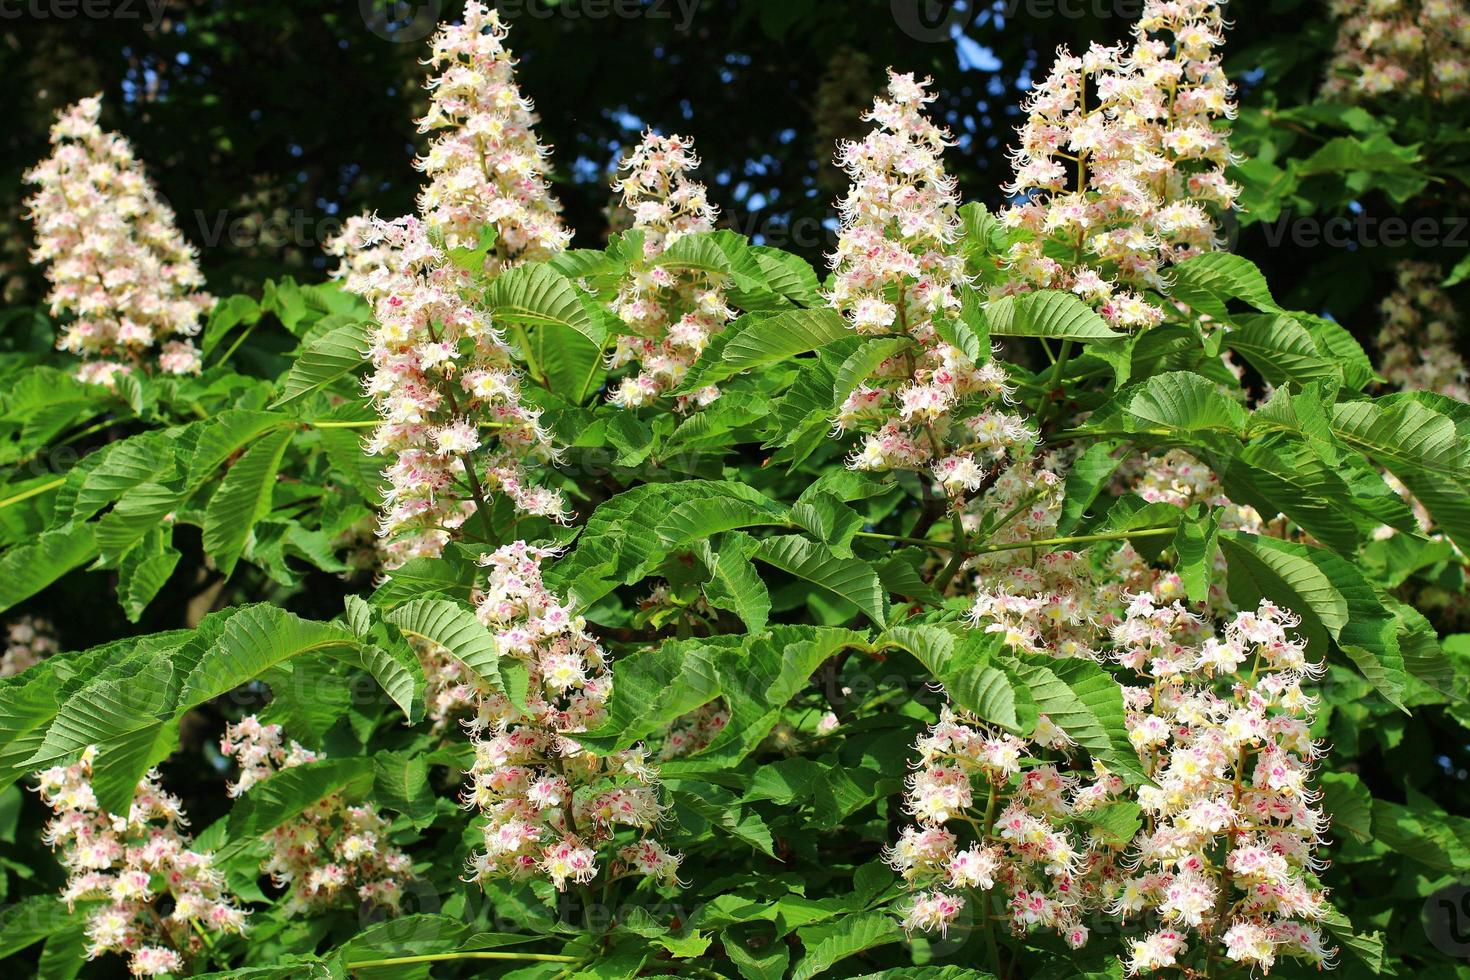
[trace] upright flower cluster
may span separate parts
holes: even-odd
[[[1164,310],[1141,291],[1166,291],[1165,267],[1217,245],[1216,212],[1231,208],[1240,190],[1223,176],[1229,159],[1228,132],[1217,123],[1234,115],[1233,90],[1219,63],[1224,29],[1220,0],[1147,0],[1130,45],[1092,46],[1080,58],[1061,48],[1052,71],[1022,105],[1028,117],[1013,155],[1015,176],[1005,191],[1026,198],[1002,214],[1005,225],[1021,232],[1010,249],[1009,266],[1016,279],[1005,289],[1054,288],[1070,290],[1094,307],[1114,326],[1126,331],[1158,324]]]
[[[6,647],[0,657],[0,677],[8,677],[19,673],[36,664],[59,649],[55,628],[51,621],[28,615],[23,615],[6,625]]]
[[[1393,95],[1420,97],[1440,101],[1462,98],[1470,91],[1470,14],[1462,0],[1328,0],[1331,13],[1339,20],[1336,46],[1323,87],[1323,95],[1354,101]]]
[[[542,260],[565,249],[570,237],[559,217],[560,206],[552,196],[544,176],[549,152],[536,138],[533,128],[537,121],[530,100],[521,94],[514,76],[514,60],[503,44],[508,32],[496,10],[473,0],[466,4],[462,24],[442,24],[432,41],[432,52],[428,62],[437,73],[427,84],[432,96],[428,112],[419,122],[420,133],[434,133],[427,152],[417,163],[430,180],[419,198],[419,212],[450,248],[476,247],[486,226],[493,226],[498,240],[486,263],[490,272],[510,262]]]
[[[1122,585],[1098,573],[1087,553],[1068,549],[1046,550],[1038,556],[1035,548],[1015,547],[978,555],[966,567],[975,573],[975,598],[970,615],[976,626],[1002,635],[1007,645],[1018,650],[1067,657],[1097,659],[1122,597]],[[1020,544],[1056,537],[1064,493],[1064,461],[1052,455],[1023,461],[1006,469],[965,517],[966,531],[983,531],[992,544]]]
[[[1087,780],[1046,763],[1022,768],[1042,747],[1065,751],[1071,742],[1046,718],[1040,719],[1032,743],[988,728],[966,714],[945,707],[939,722],[918,739],[916,771],[909,778],[904,807],[915,819],[884,856],[914,889],[904,927],[944,933],[966,905],[966,893],[981,892],[976,918],[990,916],[990,893],[999,886],[1013,930],[1018,936],[1038,926],[1056,930],[1074,949],[1084,945],[1089,935],[1082,913],[1098,908],[1120,878],[1117,849],[1082,827],[1077,818],[1105,803],[1125,788],[1122,780],[1100,768]]]
[[[1405,390],[1421,390],[1437,392],[1462,401],[1470,400],[1470,371],[1456,347],[1461,320],[1450,298],[1440,287],[1441,270],[1432,263],[1405,260],[1396,267],[1397,289],[1382,301],[1383,326],[1377,340],[1381,356],[1380,372],[1387,381]]]
[[[54,812],[44,831],[43,841],[61,851],[61,861],[69,876],[61,897],[70,907],[79,901],[102,901],[87,917],[86,932],[88,959],[110,952],[127,955],[133,976],[152,976],[182,972],[187,962],[204,950],[208,935],[244,934],[247,913],[235,905],[209,853],[193,851],[181,829],[188,825],[179,801],[159,787],[157,772],[150,772],[138,785],[127,816],[100,810],[91,780],[95,750],[89,747],[75,765],[54,767],[37,774],[39,797]]]
[[[390,485],[379,532],[386,538],[385,565],[392,568],[415,556],[437,556],[487,492],[503,492],[522,513],[564,519],[562,495],[539,484],[528,470],[556,458],[550,435],[539,424],[540,412],[522,402],[515,353],[471,298],[476,277],[450,259],[450,250],[478,247],[487,233],[495,235],[481,272],[492,275],[514,263],[544,259],[564,249],[569,239],[543,175],[547,152],[534,137],[531,104],[519,93],[499,14],[479,2],[469,2],[461,25],[442,24],[432,43],[431,103],[419,131],[435,133],[419,166],[430,178],[418,201],[421,218],[352,220],[331,248],[344,259],[337,272],[349,288],[373,303],[377,325],[370,350],[374,371],[367,388],[383,420],[367,450],[394,458],[385,472]]]
[[[530,678],[524,703],[516,703],[503,692],[485,692],[476,717],[466,722],[476,753],[463,799],[466,807],[480,810],[483,849],[471,858],[470,878],[482,882],[500,878],[525,879],[544,874],[558,890],[589,883],[603,871],[600,862],[611,860],[605,881],[641,874],[665,885],[675,885],[681,856],[667,852],[652,835],[663,814],[653,772],[640,748],[597,757],[568,737],[597,727],[603,721],[613,682],[607,658],[580,618],[544,587],[539,564],[552,553],[517,541],[483,558],[490,572],[477,613],[492,634],[502,658],[520,661]],[[637,836],[618,837],[620,827],[631,829]]]
[[[1331,908],[1311,876],[1325,865],[1315,852],[1327,823],[1308,778],[1322,750],[1309,734],[1316,701],[1301,690],[1303,682],[1321,675],[1322,664],[1307,661],[1302,640],[1290,634],[1298,619],[1266,601],[1255,611],[1237,613],[1220,635],[1176,603],[1160,607],[1149,594],[1139,594],[1113,633],[1116,662],[1138,674],[1143,684],[1124,688],[1129,735],[1155,785],[1139,787],[1136,797],[1148,822],[1133,844],[1134,872],[1112,904],[1113,913],[1126,917],[1149,913],[1162,917],[1164,928],[1130,944],[1128,972],[1140,974],[1185,964],[1192,942],[1207,959],[1220,955],[1252,969],[1269,971],[1279,957],[1298,958],[1318,967],[1331,966],[1335,949],[1327,947],[1319,924]]]
[[[1197,966],[1220,957],[1265,973],[1283,956],[1330,968],[1336,952],[1324,939],[1321,922],[1331,909],[1314,876],[1325,864],[1316,852],[1328,825],[1309,777],[1323,750],[1309,735],[1316,702],[1301,686],[1321,675],[1322,663],[1307,660],[1304,641],[1292,634],[1298,618],[1268,602],[1234,615],[1220,632],[1176,602],[1161,606],[1150,593],[1139,593],[1111,632],[1111,660],[1138,679],[1123,689],[1129,737],[1153,783],[1131,788],[1100,767],[1091,782],[1035,760],[1035,747],[947,709],[918,743],[919,762],[904,801],[919,826],[906,829],[888,855],[890,863],[919,890],[908,912],[908,927],[942,931],[964,907],[963,890],[1005,887],[1013,925],[1019,932],[1039,923],[1056,929],[1075,947],[1087,941],[1079,913],[1093,909],[1125,920],[1149,914],[1163,926],[1128,944],[1126,967],[1135,976],[1173,967],[1198,976]],[[1079,836],[1073,818],[1119,797],[1137,802],[1145,822],[1126,850]],[[1035,745],[1067,752],[1068,737],[1043,719],[1033,737]]]
[[[25,202],[38,233],[32,261],[47,264],[46,275],[52,287],[48,296],[52,315],[71,315],[58,341],[58,348],[76,353],[85,360],[77,375],[88,382],[110,383],[117,372],[126,373],[156,357],[157,368],[169,374],[198,373],[201,359],[190,338],[199,331],[199,318],[213,307],[214,298],[200,290],[204,283],[194,253],[177,228],[174,215],[148,181],[126,138],[99,128],[100,95],[84,99],[62,112],[51,131],[52,154],[24,176],[39,189]]]
[[[271,853],[260,868],[280,887],[289,888],[284,910],[289,914],[315,911],[344,904],[363,904],[395,912],[401,899],[404,881],[412,875],[411,860],[388,838],[389,822],[370,804],[350,805],[333,793],[310,806],[302,814],[268,831],[265,838]],[[220,744],[221,752],[234,758],[240,770],[239,780],[228,788],[231,796],[238,797],[281,771],[321,758],[293,741],[286,745],[280,725],[262,724],[254,715],[228,726]]]
[[[967,285],[962,258],[954,247],[959,229],[955,183],[940,161],[949,136],[924,116],[923,107],[935,98],[912,75],[890,72],[886,98],[879,97],[864,118],[878,124],[863,140],[841,144],[838,161],[853,183],[839,205],[841,224],[836,250],[830,258],[833,272],[828,300],[860,335],[894,337],[907,341],[855,389],[840,408],[835,426],[865,434],[849,465],[861,470],[929,470],[953,497],[977,490],[1011,447],[1032,437],[1020,418],[986,406],[1009,395],[1004,373],[994,361],[980,364],[943,337],[935,321],[958,319],[962,312],[961,289]]]
[[[448,260],[443,247],[433,242],[423,222],[411,217],[375,223],[361,240],[386,261],[353,280],[351,285],[374,305],[376,325],[368,352],[374,369],[365,386],[383,420],[367,444],[368,452],[392,457],[384,473],[389,483],[379,532],[385,537],[386,564],[392,568],[415,556],[438,556],[457,529],[475,512],[474,496],[481,491],[502,491],[521,512],[561,519],[566,508],[559,493],[536,484],[527,469],[553,461],[556,454],[550,435],[539,424],[540,411],[523,403],[514,357],[486,313],[471,304],[465,272]]]
[[[704,185],[689,178],[688,173],[699,165],[690,140],[678,135],[660,136],[650,131],[620,165],[621,174],[612,184],[634,219],[633,230],[642,234],[643,255],[632,267],[611,308],[633,333],[620,335],[608,362],[611,370],[633,364],[637,373],[624,379],[609,398],[614,404],[631,408],[649,404],[679,385],[710,340],[735,315],[725,300],[720,276],[706,271],[670,269],[657,261],[666,249],[685,235],[713,231],[716,210],[708,201]],[[678,399],[678,407],[709,403],[718,397],[718,388],[711,386]]]

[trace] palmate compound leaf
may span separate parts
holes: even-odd
[[[124,812],[141,775],[176,748],[178,720],[189,710],[310,652],[329,653],[369,670],[391,692],[402,689],[399,673],[407,667],[397,660],[390,666],[363,652],[355,635],[343,626],[305,620],[268,603],[225,610],[207,617],[194,632],[172,636],[165,643],[140,642],[137,656],[105,670],[71,694],[57,710],[39,747],[25,763],[31,769],[70,762],[88,745],[98,746],[93,777],[101,806],[113,812]]]

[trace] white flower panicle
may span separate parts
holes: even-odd
[[[1231,208],[1240,190],[1223,176],[1229,159],[1228,134],[1219,121],[1235,116],[1233,90],[1220,65],[1225,26],[1219,0],[1148,0],[1129,45],[1093,46],[1079,57],[1061,48],[1052,71],[1022,105],[1029,118],[1019,130],[1020,144],[1013,151],[1014,179],[1004,190],[1025,199],[1002,213],[1004,225],[1024,232],[1011,247],[1007,262],[1015,278],[1002,291],[1053,288],[1073,291],[1119,329],[1130,330],[1159,324],[1165,311],[1140,291],[1167,291],[1166,266],[1218,246],[1217,212]]]
[[[137,977],[184,973],[185,963],[203,953],[208,935],[244,934],[248,917],[229,894],[223,873],[214,867],[212,854],[191,849],[180,801],[159,787],[157,771],[150,771],[138,785],[126,816],[101,810],[91,781],[95,748],[88,748],[76,764],[51,768],[36,774],[40,798],[54,812],[42,835],[45,842],[61,852],[60,859],[69,876],[60,898],[72,907],[79,901],[102,903],[87,915],[85,933],[89,960],[110,952],[128,956],[130,972]]]
[[[690,140],[677,134],[662,136],[648,131],[639,145],[623,160],[613,186],[621,195],[621,204],[633,214],[633,230],[643,236],[643,255],[633,262],[611,309],[632,333],[619,335],[608,362],[611,370],[633,365],[636,373],[622,380],[610,396],[612,403],[629,409],[647,405],[678,386],[715,334],[721,333],[734,315],[724,296],[722,278],[714,273],[663,266],[658,259],[668,247],[687,235],[713,231],[717,210],[709,203],[704,185],[687,176],[699,165]],[[694,393],[677,397],[676,408],[708,404],[718,397],[718,389],[710,386]]]
[[[1033,554],[1033,548],[1015,547],[976,556],[965,567],[975,573],[971,619],[979,629],[1001,634],[1007,646],[1024,652],[1101,660],[1112,627],[1118,623],[1127,604],[1126,592],[1148,592],[1165,604],[1186,596],[1184,580],[1176,571],[1151,566],[1130,543],[1126,542],[1105,555],[1061,548]],[[1055,538],[1065,494],[1065,476],[1069,463],[1055,453],[1010,466],[963,517],[967,532],[985,531],[990,542],[1016,545]],[[1251,507],[1234,504],[1223,494],[1217,477],[1206,465],[1179,449],[1161,455],[1130,458],[1120,463],[1114,482],[1119,495],[1133,494],[1150,503],[1165,503],[1184,509],[1199,503],[1217,509],[1221,527],[1257,535],[1278,530]],[[1212,558],[1215,569],[1204,607],[1212,617],[1227,617],[1236,611],[1223,587],[1225,560],[1218,548]]]
[[[543,260],[565,249],[570,239],[544,175],[548,154],[533,132],[536,118],[530,100],[521,94],[514,75],[515,61],[503,44],[508,32],[496,10],[473,0],[466,4],[462,24],[442,24],[433,38],[428,63],[437,72],[427,84],[432,96],[428,112],[419,122],[420,133],[433,133],[427,153],[416,162],[430,180],[419,198],[419,212],[449,248],[476,247],[486,226],[493,226],[497,242],[487,259],[488,272],[512,262]]]
[[[580,617],[544,586],[539,564],[553,553],[518,541],[482,558],[489,572],[477,615],[491,632],[503,660],[520,662],[530,680],[523,704],[515,702],[504,691],[482,691],[477,715],[465,722],[476,750],[463,798],[464,806],[480,811],[482,849],[472,856],[468,878],[484,883],[497,878],[526,879],[544,875],[559,891],[571,884],[586,885],[602,874],[606,883],[628,876],[645,876],[662,885],[675,885],[681,857],[666,850],[652,834],[664,815],[653,771],[641,747],[600,757],[587,751],[567,736],[596,728],[604,718],[613,683],[607,657]]]
[[[392,913],[397,912],[405,883],[412,875],[411,859],[389,840],[389,823],[372,804],[352,805],[333,793],[311,805],[299,815],[265,833],[271,854],[260,867],[280,887],[289,889],[283,908],[288,915],[317,912],[330,907],[364,905]],[[239,797],[277,773],[322,758],[293,741],[286,743],[280,725],[262,723],[253,714],[228,727],[220,745],[221,753],[234,758],[240,770],[240,779],[229,787],[230,796]]]
[[[1040,747],[1068,754],[1071,739],[1043,717],[1029,743],[947,708],[916,745],[919,758],[904,804],[917,821],[887,853],[888,861],[916,890],[905,924],[911,929],[944,931],[974,891],[983,893],[977,914],[989,915],[990,891],[1000,886],[1017,933],[1039,925],[1055,929],[1075,948],[1088,940],[1082,912],[1161,920],[1163,927],[1127,944],[1125,967],[1134,976],[1176,967],[1193,976],[1192,958],[1224,958],[1265,974],[1283,957],[1330,969],[1336,957],[1322,930],[1330,908],[1314,877],[1326,864],[1316,853],[1328,824],[1309,779],[1323,749],[1309,735],[1316,702],[1301,685],[1320,676],[1323,664],[1306,659],[1305,642],[1291,633],[1298,619],[1268,602],[1232,617],[1218,635],[1203,618],[1142,592],[1131,597],[1125,615],[1111,630],[1111,660],[1141,683],[1122,687],[1129,738],[1152,784],[1131,786],[1095,763],[1092,780],[1035,758]],[[1076,817],[1115,799],[1136,801],[1145,820],[1126,849],[1082,832]]]
[[[1470,12],[1461,0],[1328,0],[1331,13],[1339,21],[1336,45],[1322,90],[1324,96],[1356,102],[1394,95],[1426,98],[1437,101],[1460,99],[1470,92]]]
[[[57,651],[59,647],[55,627],[49,620],[29,615],[23,615],[5,625],[6,637],[6,646],[0,657],[0,678],[12,676],[26,670]]]
[[[1100,767],[1085,778],[1049,764],[1028,765],[1043,747],[1066,752],[1071,741],[1043,716],[1030,742],[985,726],[970,715],[945,706],[939,721],[915,743],[919,757],[903,805],[916,820],[884,854],[888,862],[913,889],[904,928],[944,932],[967,903],[966,894],[980,892],[976,916],[990,916],[990,894],[999,888],[1013,930],[1018,936],[1039,927],[1055,930],[1075,949],[1089,938],[1083,914],[1102,905],[1110,883],[1121,879],[1118,850],[1085,829],[1079,817],[1122,792],[1123,781]]]
[[[191,339],[200,330],[200,318],[214,306],[214,298],[205,292],[194,252],[179,232],[173,213],[155,192],[126,138],[99,128],[100,96],[93,96],[64,110],[51,130],[52,155],[24,175],[38,190],[25,202],[38,237],[31,260],[44,265],[51,288],[47,298],[53,315],[70,315],[56,346],[85,359],[78,376],[89,382],[112,384],[115,375],[153,364],[169,375],[199,373],[200,356]]]
[[[560,493],[545,487],[532,472],[557,457],[550,435],[539,425],[540,411],[522,402],[516,355],[472,298],[477,276],[450,259],[452,249],[477,248],[488,231],[496,236],[480,272],[492,275],[516,263],[543,260],[565,249],[569,238],[544,178],[547,150],[536,141],[531,105],[519,92],[498,12],[471,1],[460,25],[442,25],[432,41],[429,111],[420,122],[420,132],[434,132],[427,154],[417,162],[430,179],[419,200],[420,216],[388,220],[362,218],[351,220],[329,250],[344,259],[336,274],[373,305],[377,324],[370,350],[374,371],[367,388],[383,421],[366,448],[393,458],[385,474],[389,484],[381,526],[386,567],[393,568],[416,556],[436,557],[476,508],[475,499],[487,492],[502,492],[521,513],[563,520],[567,511]]]
[[[1130,850],[1133,872],[1113,900],[1111,912],[1126,918],[1148,913],[1163,919],[1166,928],[1130,944],[1128,972],[1139,975],[1177,964],[1193,949],[1205,957],[1219,956],[1267,973],[1280,957],[1296,958],[1318,967],[1332,967],[1335,951],[1324,938],[1321,922],[1331,909],[1312,876],[1326,864],[1315,852],[1328,825],[1309,777],[1323,750],[1308,734],[1317,700],[1303,691],[1302,683],[1320,676],[1323,664],[1307,660],[1304,641],[1291,633],[1297,617],[1265,601],[1255,611],[1237,613],[1219,635],[1179,604],[1157,605],[1150,594],[1135,595],[1123,621],[1113,629],[1114,659],[1139,676],[1142,685],[1123,688],[1129,736],[1155,785],[1138,787],[1137,799],[1147,820]]]
[[[971,619],[978,628],[1001,635],[1006,645],[1016,650],[1060,657],[1099,658],[1107,627],[1121,603],[1122,587],[1099,573],[1085,552],[1063,549],[1042,551],[1038,556],[1033,548],[1015,547],[976,556],[966,567],[975,573]],[[992,544],[1017,544],[1056,537],[1065,491],[1065,463],[1052,453],[1043,457],[1021,461],[1006,469],[964,518],[967,531],[985,529]]]
[[[865,118],[878,124],[863,140],[841,144],[837,160],[853,182],[839,205],[841,221],[828,300],[859,335],[890,336],[908,340],[847,397],[834,421],[837,429],[862,432],[862,441],[849,463],[855,470],[928,470],[951,498],[976,490],[1012,446],[1032,438],[1022,419],[990,407],[1010,395],[1005,374],[993,360],[980,364],[942,337],[935,321],[959,319],[963,314],[964,264],[955,244],[959,231],[955,183],[940,161],[949,136],[925,117],[923,108],[935,98],[912,75],[890,72],[886,97],[879,96]]]
[[[352,286],[373,304],[376,323],[368,352],[374,369],[365,386],[382,420],[366,446],[368,453],[390,457],[380,532],[385,539],[385,564],[392,568],[415,556],[437,557],[456,531],[475,511],[475,489],[503,492],[522,513],[563,520],[566,509],[560,493],[537,484],[530,471],[555,461],[556,451],[549,433],[539,423],[541,411],[524,403],[514,357],[485,312],[471,303],[467,273],[450,262],[419,219],[408,217],[359,229],[359,240],[386,260],[371,271],[353,274]]]
[[[1427,262],[1405,261],[1396,266],[1396,290],[1382,301],[1383,326],[1377,340],[1381,357],[1380,372],[1386,381],[1404,390],[1419,390],[1435,392],[1463,401],[1470,400],[1470,371],[1456,347],[1461,320],[1450,298],[1439,285],[1443,277],[1438,266]]]

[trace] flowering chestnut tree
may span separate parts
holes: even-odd
[[[680,978],[966,980],[988,978],[1456,975],[1458,879],[1470,873],[1470,823],[1393,774],[1408,754],[1436,753],[1452,781],[1466,733],[1470,421],[1453,275],[1421,259],[1400,263],[1376,338],[1283,303],[1260,268],[1228,249],[1227,223],[1279,185],[1232,144],[1239,94],[1224,69],[1229,26],[1218,0],[1147,0],[1126,39],[1057,54],[1020,106],[1011,177],[987,203],[963,200],[930,80],[895,65],[863,118],[868,133],[832,148],[851,186],[835,202],[826,268],[725,228],[690,138],[649,129],[610,166],[613,229],[602,248],[576,248],[552,189],[553,162],[497,12],[474,1],[428,41],[422,187],[412,214],[358,216],[328,248],[335,274],[318,285],[273,279],[259,296],[208,296],[191,250],[125,140],[101,131],[96,98],[63,111],[28,202],[57,345],[0,359],[0,596],[9,640],[0,665],[0,953],[40,976]],[[1464,11],[1448,3],[1331,5],[1342,25],[1320,99],[1449,100],[1463,92]],[[118,623],[99,643],[71,609],[83,600]]]

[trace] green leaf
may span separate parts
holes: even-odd
[[[657,527],[655,531],[662,546],[670,550],[679,550],[693,541],[710,537],[725,531],[754,526],[789,526],[790,518],[784,508],[765,500],[750,500],[720,497],[703,497],[678,504]]]
[[[908,338],[870,338],[863,340],[861,346],[842,361],[834,376],[831,401],[827,407],[827,415],[834,414],[854,391],[885,361],[913,344]]]
[[[1365,934],[1355,932],[1349,920],[1338,910],[1329,906],[1326,913],[1322,918],[1322,923],[1337,941],[1350,952],[1372,972],[1376,974],[1382,972],[1385,965],[1385,948],[1382,932],[1376,932]]]
[[[1067,475],[1061,514],[1056,530],[1059,535],[1068,535],[1079,525],[1120,464],[1120,459],[1111,456],[1112,443],[1095,443],[1087,448],[1076,460]]]
[[[962,311],[958,318],[938,316],[932,321],[936,332],[941,340],[960,351],[973,363],[980,364],[988,361],[991,355],[988,324],[978,294],[972,289],[965,289],[962,294]]]
[[[227,692],[291,658],[305,653],[343,649],[356,650],[359,642],[350,631],[332,624],[306,620],[277,607],[262,603],[240,608],[231,615],[219,635],[186,677],[180,698],[181,708],[196,705]]]
[[[420,831],[433,822],[436,810],[435,797],[429,783],[428,763],[422,755],[411,755],[400,753],[380,753],[374,760],[374,797],[377,802],[404,815]]]
[[[294,359],[290,370],[281,386],[281,394],[270,408],[279,408],[328,386],[356,371],[367,360],[368,324],[352,323],[336,327],[313,339]]]
[[[943,686],[954,702],[983,720],[1019,732],[1029,732],[1034,726],[1037,713],[1035,703],[1024,689],[1013,684],[1009,674],[993,662],[1000,643],[993,634],[967,629],[956,633],[940,625],[893,626],[875,641],[878,647],[896,647],[912,654]]]
[[[255,524],[270,512],[273,490],[282,459],[293,434],[293,429],[282,428],[269,433],[253,445],[228,471],[206,508],[203,529],[203,546],[226,578],[231,575],[252,534]]]
[[[1139,780],[1146,779],[1127,734],[1121,689],[1112,676],[1095,663],[1080,659],[1056,659],[1025,654],[1006,663],[1029,691],[1038,709],[1071,738],[1115,772]]]
[[[885,596],[879,576],[869,563],[855,558],[840,558],[825,546],[800,536],[789,535],[763,541],[753,557],[822,587],[851,602],[880,627],[885,626],[887,614]]]
[[[1402,710],[1406,676],[1397,638],[1399,624],[1355,566],[1331,552],[1292,542],[1224,530],[1219,535],[1229,563],[1229,594],[1240,608],[1253,608],[1263,596],[1301,617],[1299,632],[1307,642],[1309,656],[1323,657],[1332,643],[1351,659],[1381,694]]]
[[[168,543],[168,537],[161,528],[150,536],[143,546],[134,549],[125,556],[119,566],[117,593],[119,602],[130,622],[138,622],[144,610],[167,582],[181,557],[180,553]]]
[[[0,959],[6,958],[66,928],[68,924],[84,915],[81,910],[72,911],[54,894],[28,896],[0,910]]]
[[[573,329],[600,348],[606,339],[606,331],[588,312],[575,285],[565,277],[544,264],[526,264],[502,271],[485,292],[484,303],[496,322],[537,326],[557,325]]]
[[[731,611],[740,618],[749,633],[758,633],[764,630],[769,617],[771,602],[770,593],[748,557],[757,546],[754,540],[739,531],[724,536],[717,551],[712,551],[705,556],[705,562],[710,572],[710,579],[703,587],[706,600],[714,607]]]
[[[593,731],[576,737],[580,743],[599,753],[622,751],[653,733],[664,730],[681,716],[717,698],[722,691],[716,662],[722,646],[697,640],[665,642],[618,659],[613,665],[613,691],[604,723]],[[727,644],[731,638],[720,638]]]
[[[1337,383],[1343,378],[1342,370],[1334,362],[1330,352],[1321,352],[1308,330],[1288,315],[1256,314],[1235,317],[1236,328],[1224,334],[1224,345],[1241,354],[1271,384],[1278,387],[1290,382],[1305,384],[1324,379]]]
[[[1222,394],[1214,383],[1198,374],[1180,371],[1158,375],[1120,394],[1118,401],[1126,415],[1142,425],[1170,435],[1220,430],[1237,436],[1245,430],[1246,413],[1239,405]]]
[[[1427,509],[1444,532],[1461,548],[1470,548],[1470,442],[1460,436],[1452,419],[1415,399],[1396,396],[1381,399],[1343,403],[1333,407],[1331,422],[1333,434],[1391,471]]]
[[[793,523],[809,532],[812,536],[826,545],[840,558],[852,558],[851,540],[864,525],[865,521],[858,513],[834,495],[824,492],[819,492],[805,496],[790,508],[790,518]]]
[[[443,647],[470,670],[479,681],[495,689],[504,689],[500,671],[500,656],[493,636],[472,612],[452,600],[425,598],[407,602],[393,609],[385,618],[405,634],[428,640]]]
[[[575,548],[546,572],[547,585],[584,608],[619,586],[637,582],[668,557],[669,551],[656,531],[675,508],[690,501],[708,498],[729,498],[759,505],[770,504],[762,493],[735,481],[687,480],[678,483],[646,484],[632,488],[601,504],[589,518]]]
[[[1218,546],[1219,511],[1212,509],[1198,517],[1192,516],[1181,521],[1173,541],[1177,560],[1176,569],[1184,586],[1187,597],[1193,602],[1205,602],[1208,598]]]
[[[1042,290],[1014,296],[1003,296],[991,301],[985,309],[985,318],[991,336],[1014,336],[1082,340],[1106,339],[1122,336],[1109,327],[1104,319],[1072,293],[1058,290]]]
[[[769,828],[756,812],[735,805],[735,795],[722,787],[684,780],[669,782],[670,791],[677,803],[688,808],[714,826],[770,857],[775,857],[773,840]]]
[[[72,570],[91,560],[97,553],[94,527],[89,524],[65,526],[43,532],[33,543],[9,549],[0,558],[0,611],[10,608],[39,592]]]
[[[793,971],[791,980],[807,980],[825,973],[840,961],[870,949],[903,940],[903,933],[896,922],[885,912],[873,911],[847,917],[829,927],[814,931],[803,930],[801,934],[806,952]]]
[[[1195,310],[1218,320],[1230,320],[1229,300],[1238,299],[1264,313],[1279,313],[1283,310],[1273,299],[1265,278],[1253,263],[1241,256],[1229,252],[1216,251],[1203,253],[1173,266],[1172,298],[1187,304]]]
[[[374,783],[375,765],[372,759],[360,757],[324,758],[281,770],[246,791],[232,809],[228,819],[228,835],[235,844],[231,851],[298,816],[314,804],[330,796],[341,794],[351,800],[365,796]]]
[[[368,644],[361,646],[358,656],[344,658],[366,670],[404,713],[408,724],[415,724],[422,720],[425,711],[426,683],[422,665],[413,652],[398,645],[377,645]]]
[[[1323,809],[1330,817],[1332,831],[1336,834],[1349,836],[1365,844],[1372,840],[1372,798],[1368,789],[1354,773],[1326,772],[1320,774],[1319,781],[1323,797]]]
[[[721,346],[719,363],[709,363],[703,356],[677,391],[683,394],[746,370],[762,368],[823,347],[829,343],[853,336],[845,320],[833,309],[802,309],[769,314],[746,314],[727,329],[728,341]],[[706,354],[715,353],[713,347]]]

